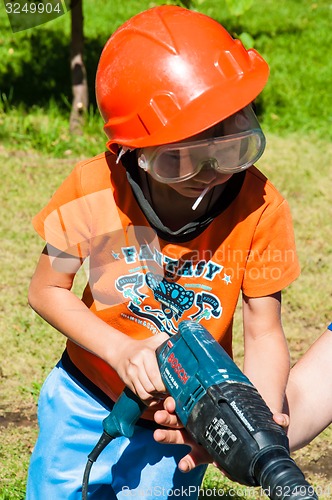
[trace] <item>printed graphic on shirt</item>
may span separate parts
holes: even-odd
[[[126,299],[129,312],[124,316],[145,326],[155,333],[160,332],[166,332],[170,335],[177,333],[177,326],[185,312],[188,319],[199,322],[203,319],[218,318],[222,315],[222,306],[219,299],[212,291],[211,282],[222,272],[223,266],[212,261],[205,261],[201,260],[197,263],[190,261],[181,261],[167,257],[159,251],[155,254],[149,249],[145,248],[138,253],[134,247],[120,248],[128,264],[138,264],[143,254],[158,265],[152,272],[153,265],[146,266],[141,260],[140,272],[120,276],[115,283],[117,291]],[[230,277],[225,275],[222,279],[227,284],[231,283]],[[178,283],[179,278],[185,278],[187,282]],[[196,282],[199,276],[201,282]],[[151,296],[154,300],[151,306]],[[139,271],[136,266],[135,271]]]

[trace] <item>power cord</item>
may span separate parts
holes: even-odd
[[[88,456],[88,460],[84,472],[82,484],[82,500],[87,500],[88,496],[88,487],[90,474],[93,463],[96,461],[100,454],[104,449],[114,438],[110,436],[104,431],[98,442],[91,452]]]

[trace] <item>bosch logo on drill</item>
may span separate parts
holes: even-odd
[[[174,355],[174,353],[171,353],[167,360],[176,374],[183,384],[185,384],[188,380],[189,376],[187,374],[185,370]]]

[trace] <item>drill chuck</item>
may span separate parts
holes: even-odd
[[[285,453],[280,450],[277,454],[272,450],[262,454],[262,455],[256,462],[254,469],[254,473],[258,480],[258,482],[267,496],[274,500],[284,499],[295,500],[308,500],[317,499],[314,489],[305,479],[303,474],[292,459]]]

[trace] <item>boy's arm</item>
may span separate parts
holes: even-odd
[[[81,264],[80,259],[66,255],[61,257],[53,258],[44,250],[40,258],[30,284],[28,298],[30,306],[51,325],[73,341],[107,362],[118,374],[126,385],[145,401],[151,400],[154,393],[164,391],[164,386],[162,382],[155,355],[155,350],[168,336],[164,335],[154,336],[145,340],[139,340],[133,339],[112,327],[93,314],[88,308],[71,290],[75,276]]]
[[[283,407],[285,391],[290,369],[290,361],[288,348],[281,322],[281,292],[264,297],[254,298],[243,296],[244,351],[244,373],[256,387],[273,413],[281,412]]]

